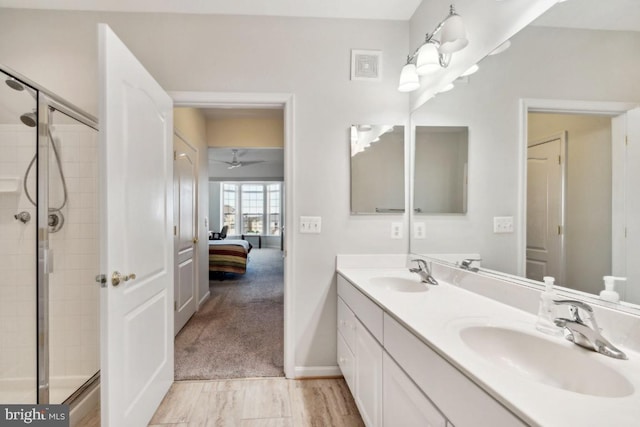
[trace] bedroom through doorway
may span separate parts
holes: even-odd
[[[208,262],[209,296],[175,337],[175,380],[198,380],[285,376],[284,359],[284,294],[285,214],[284,109],[276,108],[199,108],[206,122],[206,136],[208,148],[208,181],[209,205],[208,209],[209,247]]]

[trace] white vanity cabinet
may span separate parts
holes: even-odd
[[[338,287],[338,360],[339,366],[352,393],[361,415],[366,425],[373,427],[382,427],[382,359],[383,351],[382,346],[383,310],[339,276]]]
[[[402,427],[458,427],[477,426],[480,419],[484,425],[495,427],[507,427],[526,426],[523,422],[441,356],[344,278],[338,274],[338,362],[366,426]]]

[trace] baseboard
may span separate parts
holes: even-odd
[[[84,398],[76,404],[74,406],[70,411],[70,427],[78,426],[80,421],[90,412],[96,407],[100,404],[100,386],[98,381],[98,384],[94,385],[92,389],[88,391]]]
[[[334,378],[338,376],[342,376],[342,374],[339,367],[337,366],[326,366],[306,367],[296,366],[294,370],[294,379],[313,378]]]
[[[202,305],[210,296],[210,291],[207,291],[202,298],[198,301],[198,305],[197,309],[199,309]]]

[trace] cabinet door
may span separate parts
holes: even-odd
[[[343,337],[341,332],[338,332],[337,351],[338,363],[339,367],[353,396],[355,393],[354,375],[355,371],[355,360],[354,356]]]
[[[446,427],[446,420],[435,407],[391,358],[384,352],[383,359],[383,379],[384,383],[383,400],[384,426],[423,427]]]
[[[363,325],[358,320],[356,323],[356,346],[355,350],[356,368],[355,374],[356,392],[355,399],[363,420],[368,427],[382,426],[382,347]]]

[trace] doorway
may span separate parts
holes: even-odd
[[[602,288],[602,275],[626,275],[622,260],[626,259],[624,205],[629,196],[626,191],[624,134],[626,130],[624,118],[633,105],[621,103],[542,100],[524,100],[522,146],[523,153],[521,214],[523,227],[520,233],[522,255],[520,268],[521,274],[538,281],[544,275],[554,276],[558,285],[596,295]],[[540,160],[545,156],[535,152],[564,136],[566,146],[549,158],[561,156],[556,164],[564,181],[561,178],[559,207],[550,208],[551,188],[549,175],[540,173]],[[539,248],[550,245],[552,237],[559,240],[559,247],[554,256],[555,268],[548,264],[531,262],[531,245]],[[537,174],[544,181],[543,190],[532,188],[530,177]],[[544,236],[531,234],[536,227],[547,232]],[[545,212],[535,217],[536,204],[532,200]],[[554,210],[557,218],[552,221],[548,210]]]
[[[283,173],[281,188],[282,208],[282,220],[278,225],[278,229],[285,230],[293,218],[293,207],[286,201],[290,198],[285,198],[285,189],[290,192],[293,187],[290,177],[292,176],[293,148],[292,140],[293,130],[293,97],[289,94],[232,94],[180,92],[171,94],[174,99],[174,107],[188,107],[202,109],[222,108],[229,109],[281,109],[283,117]],[[251,235],[244,235],[238,231],[232,237],[251,243],[252,248],[248,255],[249,261],[246,275],[225,273],[224,281],[220,281],[220,287],[235,291],[239,288],[238,284],[251,278],[251,262],[257,267],[267,259],[275,256],[268,256],[267,252],[276,252],[281,261],[282,291],[281,312],[283,312],[280,328],[284,348],[279,354],[281,369],[287,378],[294,378],[292,329],[288,322],[290,318],[292,294],[292,273],[293,255],[291,237],[281,232],[275,241],[271,236],[262,236],[258,233]],[[220,160],[230,164],[222,166],[234,169],[235,163],[249,162],[246,152],[242,152],[242,147],[233,147],[237,152],[230,150],[228,158],[220,158]],[[220,233],[223,223],[211,215],[208,219],[209,230],[213,233]],[[207,309],[207,301],[199,307],[199,312]],[[277,249],[268,249],[269,242],[277,244]],[[243,343],[247,346],[252,345],[250,338]],[[197,313],[190,322],[196,321]],[[225,346],[224,342],[219,342],[218,345]]]

